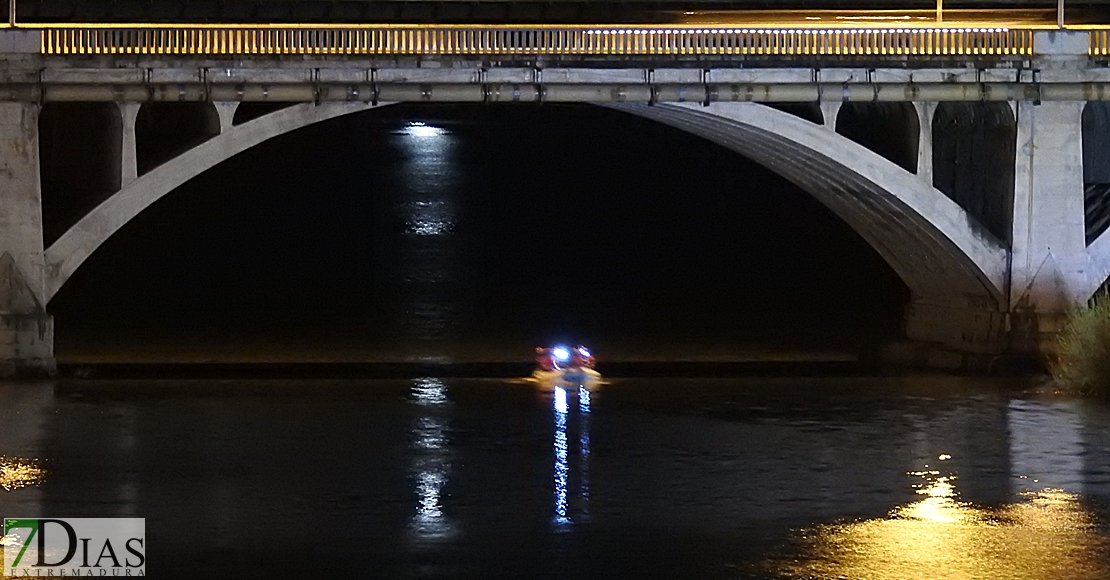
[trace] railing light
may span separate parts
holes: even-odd
[[[990,54],[1031,55],[1033,31],[1002,28],[940,28],[926,29],[886,28],[690,29],[678,27],[626,28],[585,28],[573,26],[501,27],[479,26],[412,27],[400,26],[357,26],[353,28],[293,26],[254,27],[218,26],[122,26],[117,27],[91,26],[44,27],[41,48],[43,54],[142,54],[197,55],[285,54],[304,55],[335,54],[364,55],[416,54],[455,55],[508,54],[567,55],[573,54],[706,55],[832,55],[855,54],[890,55],[954,55]],[[1091,31],[1091,54],[1106,54],[1107,30]]]

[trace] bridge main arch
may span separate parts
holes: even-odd
[[[714,103],[706,107],[697,104],[607,105],[614,109],[653,120],[693,133],[748,157],[776,171],[817,198],[858,232],[887,262],[908,286],[912,296],[907,335],[966,349],[988,350],[994,347],[1000,327],[1007,251],[1001,243],[985,234],[962,208],[922,179],[860,145],[824,127],[786,113],[756,103]],[[46,300],[50,300],[92,253],[136,215],[190,179],[233,156],[276,136],[319,122],[372,108],[367,103],[308,104],[289,107],[227,130],[136,179],[90,212],[46,249]],[[971,313],[975,319],[969,324],[952,325],[952,312]],[[937,335],[936,328],[958,329]]]

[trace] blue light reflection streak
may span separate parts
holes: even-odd
[[[590,437],[589,432],[590,394],[584,385],[580,385],[578,391],[579,401],[580,423],[579,445],[580,451],[580,476],[579,480],[580,490],[582,520],[588,518],[589,511],[588,507],[590,495],[589,482],[589,469]]]
[[[555,462],[554,471],[554,496],[555,512],[554,523],[558,526],[563,526],[571,523],[568,514],[568,476],[569,470],[568,461],[567,416],[568,412],[567,393],[563,388],[556,388],[554,394],[554,416],[555,426],[554,449]]]
[[[589,482],[589,463],[590,447],[589,418],[591,402],[591,395],[585,387],[580,385],[577,390],[578,403],[577,407],[578,449],[576,461],[572,463],[571,439],[567,432],[572,428],[572,408],[568,399],[575,392],[561,387],[555,388],[552,400],[555,431],[553,445],[554,467],[554,493],[553,497],[554,509],[553,522],[557,528],[562,528],[576,522],[581,523],[587,521],[589,512],[588,505],[590,493]],[[571,472],[574,468],[578,470],[577,489],[573,488],[571,482]],[[578,512],[572,519],[572,512]]]

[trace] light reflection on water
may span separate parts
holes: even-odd
[[[391,381],[150,384],[85,381],[58,387],[0,386],[0,458],[42,458],[46,482],[0,493],[0,515],[105,517],[129,514],[146,518],[168,569],[182,569],[212,551],[229,555],[234,577],[260,577],[258,563],[273,548],[299,554],[303,520],[323,521],[315,556],[340,562],[335,571],[359,577],[490,578],[511,567],[515,577],[578,578],[784,578],[1085,580],[1110,578],[1110,434],[1110,408],[1095,403],[1046,400],[986,391],[909,398],[883,382],[821,380],[819,388],[783,381],[627,379],[606,387],[602,395],[577,387],[538,396],[522,382],[423,378]],[[260,569],[277,578],[289,561]],[[287,470],[290,457],[310,468]]]
[[[1077,580],[1110,578],[1110,542],[1100,530],[1092,513],[1078,501],[1078,496],[1055,488],[1022,493],[1020,501],[997,508],[981,508],[959,501],[955,476],[934,469],[908,474],[925,480],[915,486],[922,499],[891,511],[887,518],[818,526],[801,532],[802,549],[794,560],[773,562],[769,567],[778,574],[789,578],[897,580],[936,579],[984,579],[1047,580],[1062,578]]]
[[[579,495],[581,499],[581,521],[588,521],[589,515],[590,484],[589,479],[590,442],[589,419],[591,399],[589,390],[584,385],[580,385],[578,389],[580,421],[579,452],[580,456],[579,475]]]
[[[554,513],[553,522],[557,529],[564,529],[572,523],[587,523],[589,515],[590,483],[589,479],[590,441],[589,418],[591,402],[590,393],[585,386],[580,385],[576,392],[578,403],[577,407],[578,447],[577,460],[572,462],[571,451],[571,440],[568,434],[568,428],[573,408],[568,400],[571,391],[557,386],[552,393],[552,402],[555,428],[553,446],[554,465],[553,476],[554,491],[553,495]],[[577,489],[573,488],[571,475],[573,470],[578,470]],[[572,507],[575,512],[572,517]]]
[[[407,338],[422,342],[421,346],[411,348],[423,355],[444,355],[442,342],[450,338],[459,319],[461,302],[457,286],[466,269],[461,267],[456,230],[459,209],[455,199],[459,191],[460,170],[457,158],[458,138],[451,131],[420,121],[414,121],[395,133],[402,155],[402,161],[395,169],[398,175],[396,211],[403,225],[404,236],[398,249],[407,304],[401,310],[399,323]]]
[[[441,380],[433,378],[414,379],[409,395],[418,412],[413,422],[412,460],[411,475],[417,502],[408,527],[416,543],[446,539],[454,535],[454,526],[444,513],[441,494],[451,475],[451,454],[449,446],[447,409],[450,404],[446,394],[447,387]]]
[[[30,460],[0,456],[0,488],[6,491],[11,491],[25,487],[40,484],[44,479],[45,472],[39,466],[38,460]]]
[[[560,388],[555,388],[553,400],[555,429],[554,440],[554,523],[558,526],[564,526],[570,523],[570,519],[568,515],[568,483],[569,475],[568,454],[567,421],[568,407],[566,390]]]

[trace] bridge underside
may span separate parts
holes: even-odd
[[[983,237],[963,210],[943,194],[908,171],[823,126],[765,106],[748,103],[721,103],[706,107],[699,105],[613,105],[616,109],[681,128],[747,156],[784,175],[820,200],[861,234],[906,282],[912,293],[906,330],[908,337],[965,351],[992,352],[1001,349],[1005,250],[993,239]],[[123,187],[58,236],[41,255],[41,277],[22,275],[36,286],[35,301],[11,307],[25,317],[50,323],[43,306],[96,249],[137,214],[191,178],[234,155],[271,138],[317,122],[372,108],[365,102],[292,106],[237,125],[232,122],[234,104],[219,107],[217,135],[139,176],[136,172],[137,161],[133,152],[117,165]],[[45,344],[31,340],[44,325],[24,326],[10,330],[25,343]],[[126,118],[119,126],[133,132],[138,107],[122,105]],[[32,114],[38,110],[33,106],[8,106],[9,114]],[[134,148],[135,135],[125,135],[117,142]],[[24,224],[23,230],[35,230],[42,217]],[[33,251],[21,263],[37,263]]]
[[[699,135],[763,164],[807,191],[847,222],[881,255],[912,291],[904,330],[909,339],[941,344],[948,348],[976,352],[998,352],[1004,345],[1003,287],[1005,251],[999,243],[973,232],[966,213],[942,194],[903,169],[848,140],[800,120],[750,104],[716,104],[709,107],[673,105],[645,106],[614,106],[623,111],[663,122]]]

